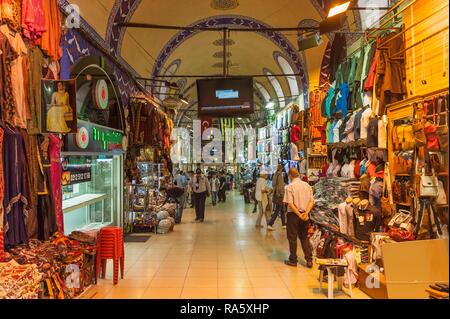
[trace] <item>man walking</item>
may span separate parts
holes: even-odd
[[[300,239],[307,267],[312,269],[312,251],[308,237],[309,215],[314,205],[313,192],[311,186],[307,183],[300,180],[298,170],[295,168],[291,168],[288,175],[291,182],[286,188],[283,202],[288,205],[287,214],[287,238],[289,242],[290,255],[288,260],[284,260],[286,265],[296,267],[298,262],[297,255],[297,237]]]
[[[204,222],[205,206],[206,197],[210,197],[210,186],[208,181],[206,177],[199,168],[198,168],[190,183],[193,193],[194,204],[195,206],[196,217],[195,222]]]
[[[182,188],[184,191],[183,195],[180,196],[177,201],[177,205],[176,212],[175,221],[177,224],[181,222],[183,211],[185,204],[187,196],[187,191],[186,193],[188,182],[186,177],[182,171],[178,171],[177,175],[175,176],[174,183],[176,186]]]
[[[267,226],[269,226],[269,222],[271,215],[271,203],[269,199],[269,195],[271,191],[272,191],[268,185],[269,174],[263,170],[260,174],[260,178],[257,180],[255,193],[255,197],[257,201],[258,205],[258,210],[259,210],[256,222],[256,227],[262,227],[261,223],[263,215],[265,216]]]
[[[283,166],[280,164],[278,164],[277,169],[272,179],[272,186],[274,191],[273,196],[274,212],[272,216],[268,226],[268,230],[274,230],[273,226],[278,216],[280,216],[282,224],[283,229],[286,229],[285,212],[285,205],[283,202],[285,190],[285,185],[283,173]]]
[[[224,172],[221,172],[219,179],[220,181],[220,185],[218,194],[219,202],[226,202],[226,178]]]
[[[215,206],[216,206],[217,202],[217,198],[220,185],[220,182],[215,173],[213,173],[210,183],[211,192],[212,200],[212,205]]]

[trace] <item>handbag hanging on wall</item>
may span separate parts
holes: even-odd
[[[419,196],[422,197],[437,197],[438,195],[438,178],[436,177],[434,169],[432,169],[432,175],[430,176],[426,175],[425,172],[425,168],[422,168],[422,176],[420,177]]]
[[[417,105],[414,106],[415,110],[415,118],[413,122],[414,139],[416,148],[417,147],[421,147],[426,145],[426,138],[424,128],[424,114],[422,105],[415,104]]]
[[[438,121],[437,134],[439,142],[440,147],[440,151],[444,152],[448,152],[449,141],[448,128],[448,102],[449,94],[439,97],[437,103]]]

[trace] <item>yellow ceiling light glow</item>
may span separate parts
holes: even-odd
[[[351,1],[347,1],[347,2],[337,5],[331,8],[328,15],[328,18],[332,17],[345,12],[347,11],[350,5]]]

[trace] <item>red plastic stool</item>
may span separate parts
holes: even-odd
[[[120,263],[121,277],[123,280],[124,268],[124,249],[123,232],[122,228],[113,226],[101,228],[97,243],[98,247],[97,251],[96,270],[96,278],[98,278],[101,266],[102,273],[102,277],[104,280],[106,273],[106,263],[108,259],[113,259],[114,279],[114,284],[118,284],[119,261]]]

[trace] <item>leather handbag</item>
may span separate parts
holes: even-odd
[[[424,131],[426,136],[426,148],[430,151],[439,151],[440,149],[438,136],[437,131],[437,126],[433,123],[429,121],[428,120],[424,127]]]
[[[415,120],[414,118],[413,127],[415,143],[416,147],[421,147],[426,145],[426,138],[424,128],[424,119],[423,121],[424,116],[423,111],[423,107],[419,105],[415,106],[416,111]]]
[[[402,209],[395,213],[391,219],[388,224],[389,227],[393,227],[402,229],[407,230],[412,230],[413,228],[412,224],[413,218],[413,217],[409,211]]]
[[[396,150],[405,150],[403,151],[415,149],[414,148],[415,144],[415,140],[413,126],[409,124],[403,124],[398,126],[394,127],[394,133],[393,138],[394,148]]]
[[[444,152],[448,151],[449,144],[448,125],[448,107],[447,103],[448,95],[447,96],[443,96],[439,98],[437,106],[438,117],[439,119],[437,129],[437,134],[439,142],[440,151]]]
[[[434,169],[432,171],[432,175],[430,176],[426,175],[425,172],[425,168],[422,168],[422,176],[420,177],[419,196],[422,197],[437,197],[438,193],[438,178],[436,177]]]
[[[447,197],[445,190],[444,185],[442,181],[438,181],[438,192],[436,200],[436,204],[439,205],[447,205],[448,202]]]

